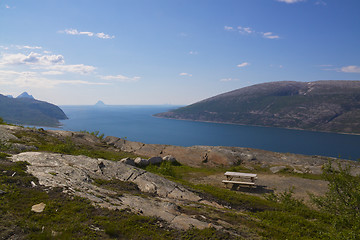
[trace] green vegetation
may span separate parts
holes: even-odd
[[[101,140],[103,139],[105,135],[104,134],[100,134],[100,133],[99,131],[89,132],[85,130],[79,131],[82,133],[86,133],[96,137]]]
[[[38,183],[37,179],[25,172],[27,162],[12,163],[6,159],[11,151],[8,145],[1,144],[0,155],[0,238],[15,237],[33,239],[47,239],[51,238],[68,239],[108,239],[112,238],[129,239],[238,239],[232,233],[236,233],[239,238],[250,239],[260,237],[267,239],[360,239],[360,177],[350,176],[350,169],[328,163],[322,176],[304,176],[313,179],[326,179],[329,183],[329,192],[323,197],[312,196],[314,205],[307,205],[301,200],[294,198],[291,189],[281,193],[270,193],[261,197],[207,184],[196,184],[191,180],[229,171],[249,171],[242,166],[194,168],[176,163],[164,162],[159,165],[148,165],[145,169],[180,183],[193,190],[206,201],[221,204],[224,208],[213,207],[208,205],[188,204],[181,206],[181,212],[203,218],[217,225],[219,220],[231,225],[226,229],[230,232],[218,230],[212,227],[203,230],[193,229],[186,231],[175,230],[159,219],[136,215],[126,210],[111,211],[111,210],[93,207],[90,202],[78,197],[70,197],[61,193],[60,189],[45,190]],[[132,154],[114,151],[101,143],[86,144],[74,136],[60,137],[41,130],[25,128],[15,134],[20,139],[15,142],[36,147],[38,151],[45,151],[116,160],[126,157],[137,157]],[[140,191],[134,183],[112,180],[93,179],[94,184],[116,192],[114,197],[129,194],[145,197],[151,196]],[[31,212],[31,206],[42,202],[47,204],[43,213]],[[287,176],[301,176],[286,168],[280,174]],[[254,165],[255,171],[267,173],[269,169]],[[99,133],[88,134],[99,137]],[[37,186],[32,188],[34,182]]]
[[[59,124],[58,120],[68,119],[62,110],[58,107],[52,104],[45,102],[27,98],[11,98],[4,96],[0,94],[0,116],[7,122],[15,124],[21,124],[41,126],[58,126]]]
[[[291,189],[282,193],[277,194],[273,193],[267,194],[265,198],[254,196],[231,190],[203,184],[191,184],[187,179],[193,174],[205,176],[224,169],[210,168],[192,168],[187,166],[175,165],[166,162],[158,166],[147,166],[146,170],[162,175],[172,180],[183,184],[193,189],[206,199],[210,199],[230,208],[233,210],[228,210],[222,213],[217,212],[213,209],[206,208],[202,209],[192,208],[193,209],[185,208],[185,211],[190,211],[194,214],[199,214],[204,215],[211,219],[215,217],[220,218],[229,222],[240,223],[250,229],[254,230],[260,235],[267,239],[358,239],[360,236],[360,178],[351,176],[348,169],[338,168],[341,170],[337,171],[328,166],[324,174],[321,178],[328,180],[330,184],[330,192],[324,197],[313,197],[318,210],[306,205],[302,200],[295,199]],[[242,214],[238,214],[237,210],[241,210]]]
[[[39,185],[36,178],[30,175],[25,172],[27,163],[23,162],[12,163],[6,160],[6,155],[2,155],[0,161],[0,238],[5,239],[9,238],[30,239],[110,239],[114,238],[121,239],[237,239],[229,234],[217,231],[212,228],[202,230],[192,229],[185,231],[180,231],[169,228],[167,224],[158,219],[149,217],[140,216],[132,213],[127,210],[120,210],[114,211],[102,208],[94,208],[89,201],[79,197],[70,197],[61,193],[61,189],[53,189],[45,191],[42,187],[38,186],[34,188],[30,186],[32,181]],[[108,181],[96,180],[97,184],[113,186],[124,191],[134,191],[136,187],[130,184]],[[46,204],[44,211],[40,213],[31,212],[31,206],[42,202]]]
[[[119,151],[112,151],[101,145],[86,145],[81,142],[77,143],[76,140],[70,137],[61,138],[49,135],[40,130],[34,130],[24,129],[24,131],[19,131],[14,135],[20,139],[13,142],[25,144],[30,145],[36,147],[37,151],[41,151],[59,153],[73,155],[82,155],[94,158],[102,158],[115,161],[123,158],[130,157],[134,158],[138,156],[133,154]]]
[[[311,83],[295,82],[272,82],[255,85],[239,89],[226,93],[174,110],[156,115],[162,117],[169,118],[219,122],[252,125],[266,126],[324,131],[356,133],[360,133],[360,128],[358,122],[360,115],[359,93],[360,85],[360,81],[319,81]]]
[[[4,119],[0,117],[0,125],[3,125],[7,123],[3,120]]]

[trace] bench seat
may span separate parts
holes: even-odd
[[[222,182],[226,184],[229,183],[233,184],[246,185],[255,185],[255,183],[253,182],[242,182],[238,181],[226,180],[222,180]]]

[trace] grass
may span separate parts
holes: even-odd
[[[101,158],[116,161],[126,157],[134,158],[138,156],[136,155],[120,151],[112,151],[100,145],[90,145],[78,144],[71,137],[61,138],[56,137],[48,134],[44,131],[38,130],[24,129],[23,131],[19,131],[13,135],[19,138],[19,140],[12,141],[12,142],[35,146],[37,149],[37,151],[51,152],[64,154],[75,155],[82,155],[94,158]]]
[[[2,156],[0,160],[0,189],[5,193],[0,195],[0,239],[6,239],[10,237],[24,239],[103,239],[146,239],[238,239],[228,234],[211,228],[202,230],[192,229],[185,231],[176,230],[168,227],[167,223],[155,218],[136,215],[126,210],[120,210],[114,211],[102,208],[95,208],[88,200],[78,197],[70,197],[62,193],[60,188],[48,189],[47,191],[39,185],[37,179],[25,172],[27,166],[27,162],[19,162],[13,163],[6,160],[6,156]],[[126,183],[121,183],[117,181],[110,181],[96,180],[97,184],[103,185],[123,191],[136,191],[136,186]],[[42,202],[46,204],[44,211],[40,213],[31,212],[31,206]],[[39,186],[31,187],[31,181],[33,181]],[[12,176],[15,171],[16,175]]]
[[[93,207],[90,202],[82,198],[65,196],[57,189],[45,191],[40,187],[31,188],[31,182],[38,184],[37,179],[25,172],[27,164],[23,162],[11,163],[6,160],[7,154],[0,152],[0,190],[6,193],[0,195],[0,238],[14,237],[34,239],[47,239],[51,238],[68,239],[224,239],[236,239],[235,235],[212,228],[208,228],[203,230],[193,229],[186,231],[180,231],[169,228],[167,224],[158,219],[136,215],[126,210],[112,211]],[[302,201],[293,198],[291,190],[278,194],[269,194],[264,198],[205,184],[194,184],[189,181],[195,177],[203,177],[228,171],[251,172],[242,166],[208,168],[210,167],[194,168],[176,163],[164,162],[160,165],[148,165],[145,169],[187,186],[192,189],[204,199],[224,205],[222,209],[200,204],[180,206],[182,212],[196,216],[202,216],[214,223],[220,220],[225,221],[230,225],[227,230],[238,233],[241,238],[250,239],[259,236],[266,239],[360,239],[359,228],[354,225],[341,224],[338,217],[326,211],[321,211],[305,205]],[[39,151],[45,151],[117,160],[127,156],[136,157],[130,154],[112,151],[102,146],[92,146],[82,145],[70,138],[57,138],[36,130],[26,130],[18,133],[19,143],[30,144],[37,147]],[[98,179],[94,179],[95,184],[116,192],[119,196],[125,193],[135,195],[142,194],[135,184],[114,180],[107,181]],[[285,176],[303,177],[313,179],[323,179],[323,176],[308,174],[298,174],[286,169],[278,174]],[[31,212],[31,206],[41,202],[46,204],[44,212],[40,213]],[[269,169],[254,165],[254,172],[269,173]]]

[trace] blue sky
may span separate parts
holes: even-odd
[[[360,80],[360,0],[354,0],[151,0],[12,0],[0,0],[0,94],[17,96],[25,90],[38,99],[61,105],[93,104],[102,99],[107,104],[163,104],[186,105],[225,92],[254,84],[273,81]]]

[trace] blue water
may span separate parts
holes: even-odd
[[[146,143],[175,145],[182,146],[202,145],[219,146],[234,146],[254,148],[268,150],[278,152],[284,152],[297,153],[309,155],[318,155],[351,159],[360,159],[360,135],[351,135],[305,131],[276,128],[235,125],[228,124],[210,123],[165,119],[153,117],[152,115],[156,113],[163,112],[176,107],[172,106],[108,106],[104,107],[84,106],[61,106],[63,110],[70,119],[62,121],[62,129],[74,131],[86,130],[90,132],[97,131],[103,133],[107,136],[126,137],[128,140]]]

